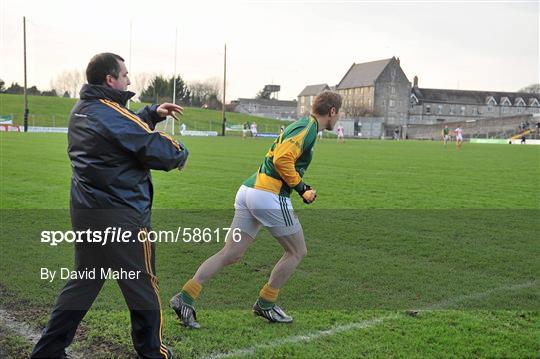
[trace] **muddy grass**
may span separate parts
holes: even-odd
[[[50,307],[42,306],[36,306],[28,301],[17,297],[10,293],[0,282],[0,358],[15,358],[28,357],[31,351],[33,346],[39,338],[44,327],[43,323],[48,319],[53,303]],[[127,358],[125,359],[137,358],[136,354],[122,346],[100,339],[87,340],[87,336],[88,328],[82,322],[78,328],[73,342],[75,349],[68,348],[68,353],[74,358]]]

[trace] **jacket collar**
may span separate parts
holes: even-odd
[[[133,97],[135,93],[128,91],[117,90],[106,86],[100,85],[84,84],[80,91],[80,98],[83,100],[89,100],[104,99],[113,101],[125,106],[128,100]]]

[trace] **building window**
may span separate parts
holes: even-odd
[[[454,109],[453,105],[450,105],[450,112],[449,110],[450,115],[454,115]]]
[[[493,106],[489,105],[488,108],[488,112],[492,112],[493,108]]]
[[[392,86],[391,89],[391,93],[394,94],[395,94],[396,90],[394,86]]]
[[[305,97],[301,97],[301,104],[304,104],[305,102]]]
[[[442,114],[443,107],[442,105],[438,105],[437,109],[437,113],[440,114]]]
[[[395,101],[393,100],[389,100],[389,105],[390,107],[394,107],[395,105]]]
[[[431,105],[426,105],[425,110],[426,114],[431,114]]]
[[[303,114],[305,110],[305,108],[306,107],[302,106],[300,108],[300,113]]]
[[[507,108],[503,106],[502,109],[502,113],[506,113],[507,112]]]
[[[461,106],[461,115],[465,115],[466,111],[466,110],[465,106]]]

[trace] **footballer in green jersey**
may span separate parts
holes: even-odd
[[[296,191],[302,198],[305,203],[309,204],[316,200],[316,190],[303,182],[303,177],[312,159],[312,151],[319,130],[332,130],[338,119],[338,114],[342,101],[341,96],[335,92],[325,91],[317,96],[313,103],[312,114],[289,125],[270,147],[257,171],[240,186],[235,198],[235,215],[223,248],[200,265],[194,276],[185,283],[181,291],[172,298],[170,303],[183,325],[189,328],[200,328],[195,311],[195,301],[199,296],[203,285],[224,267],[239,261],[252,243],[261,227],[266,227],[284,249],[283,255],[274,267],[267,282],[259,292],[259,297],[253,307],[253,312],[271,322],[290,323],[293,319],[276,304],[279,292],[307,252],[303,231],[298,219],[293,210],[290,197],[292,190]]]

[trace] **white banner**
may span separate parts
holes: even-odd
[[[184,131],[182,135],[183,136],[194,136],[203,137],[214,136],[218,136],[218,133],[215,131]]]

